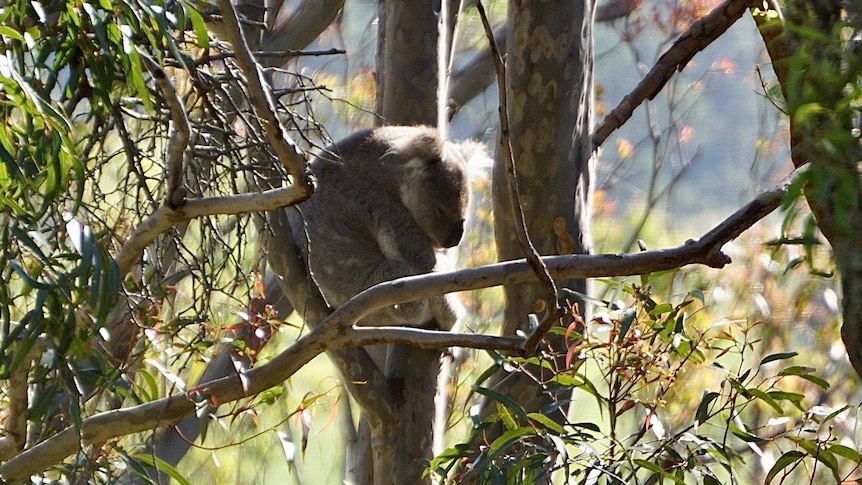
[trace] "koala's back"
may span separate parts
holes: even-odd
[[[401,253],[405,251],[415,252],[415,246],[428,246],[420,249],[427,261],[414,272],[427,272],[433,268],[433,249],[401,200],[399,193],[399,164],[403,161],[393,149],[398,140],[416,133],[414,128],[386,128],[358,132],[329,147],[311,162],[311,168],[317,180],[317,190],[311,199],[300,206],[308,236],[308,245],[304,246],[306,258],[318,284],[331,305],[339,306],[360,291],[378,282],[379,276],[374,272],[389,259],[404,259]]]

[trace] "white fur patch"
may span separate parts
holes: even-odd
[[[390,227],[378,224],[375,230],[375,237],[381,252],[387,260],[402,260],[394,232]]]

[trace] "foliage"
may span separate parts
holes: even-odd
[[[284,173],[267,146],[229,49],[207,31],[206,17],[187,2],[13,2],[0,9],[0,105],[5,123],[0,129],[0,255],[6,264],[0,265],[0,378],[11,380],[21,373],[30,387],[28,446],[46,439],[99,410],[139,404],[190,388],[208,360],[227,347],[243,358],[269,358],[259,347],[277,331],[276,345],[286,345],[303,332],[299,321],[286,325],[265,297],[257,236],[266,229],[250,216],[222,216],[188,222],[156,240],[145,256],[140,270],[125,278],[110,257],[165,199],[165,153],[171,126],[170,96],[154,84],[148,58],[170,74],[195,133],[186,156],[189,198],[236,194],[278,185]],[[807,212],[794,205],[778,234],[752,235],[753,240],[774,240],[767,249],[741,244],[729,249],[738,263],[722,273],[686,270],[625,282],[610,282],[596,317],[556,331],[567,338],[568,369],[554,369],[545,356],[527,359],[455,351],[456,378],[448,441],[455,444],[429,464],[430,470],[450,479],[473,478],[494,483],[530,483],[550,475],[574,483],[788,483],[855,478],[861,458],[852,437],[856,408],[841,400],[858,390],[835,337],[837,295],[827,277],[832,271]],[[214,414],[207,442],[179,472],[143,451],[149,436],[133,436],[90,449],[44,473],[46,480],[112,481],[125,470],[142,473],[155,463],[181,483],[196,473],[235,474],[236,482],[260,479],[258,467],[242,467],[242,460],[280,460],[294,466],[317,448],[331,466],[331,446],[318,446],[335,419],[351,419],[339,386],[316,361],[308,385],[288,384]],[[823,101],[816,85],[802,85],[801,102],[790,110],[795,120],[817,133],[818,151],[839,159],[858,146],[859,66],[850,62],[837,78],[823,76],[821,82],[841,85],[842,97]],[[490,361],[490,368],[522,373],[527,363],[539,364],[548,375],[534,377],[544,391],[572,390],[575,410],[562,425],[549,418],[571,403],[565,400],[534,414],[485,385],[489,373],[477,370]],[[278,92],[277,108],[306,146],[324,138],[308,97],[327,76],[314,79],[278,69],[277,74],[290,88]],[[365,123],[372,100],[371,69],[364,67],[335,91],[335,124]],[[478,207],[460,267],[494,261],[488,181],[478,180]],[[498,289],[467,296],[468,329],[491,333],[502,309]],[[682,7],[656,19],[664,33],[675,35],[703,10],[702,2],[682,2]],[[247,455],[233,455],[238,465],[205,473],[198,467],[219,449],[236,450],[240,444]],[[831,57],[804,52],[793,61],[798,72],[832,72]],[[481,396],[496,401],[496,413],[485,421],[467,411]],[[3,430],[10,431],[13,389],[2,388]],[[682,140],[684,127],[670,112],[668,130],[653,138]],[[472,45],[484,41],[476,25],[465,33]],[[482,434],[495,425],[505,432],[488,443]],[[662,234],[661,224],[643,219],[646,229]],[[297,438],[265,431],[297,428]],[[622,160],[631,155],[631,143],[617,153]],[[645,18],[628,27],[640,34]]]
[[[28,376],[33,392],[27,416],[31,445],[99,410],[144,403],[190,387],[185,367],[195,368],[216,349],[235,347],[243,358],[254,357],[280,320],[259,300],[264,288],[255,271],[260,262],[255,224],[251,216],[222,216],[191,221],[158,238],[147,251],[140,269],[124,278],[111,257],[143,222],[166,200],[166,156],[176,103],[188,114],[194,135],[185,157],[186,188],[189,199],[234,194],[280,185],[285,173],[268,149],[228,46],[209,34],[202,15],[186,2],[129,2],[13,2],[0,9],[0,36],[4,46],[0,59],[0,106],[5,122],[0,129],[0,249],[3,262],[0,290],[0,377]],[[140,470],[140,436],[106,446],[46,474],[50,477],[89,475],[107,477],[125,468]],[[276,109],[308,133],[318,127],[305,111],[307,93],[314,90],[303,77],[285,74],[298,89],[281,92]],[[178,94],[163,91],[154,80],[152,69],[166,70]],[[5,412],[6,424],[26,417]],[[9,392],[3,398],[7,410],[15,404]],[[248,156],[250,150],[258,155],[253,163]]]
[[[844,387],[838,376],[851,372],[840,354],[833,354],[833,340],[792,337],[825,317],[834,335],[834,308],[823,314],[823,297],[834,299],[834,291],[817,275],[806,275],[797,264],[800,252],[791,247],[779,250],[755,246],[739,254],[738,269],[719,279],[694,268],[642,277],[638,282],[605,281],[613,289],[589,323],[580,319],[567,329],[556,329],[566,337],[566,369],[551,369],[551,359],[535,358],[528,361],[543,365],[547,375],[533,377],[545,392],[571,388],[573,407],[561,425],[551,418],[571,404],[564,400],[536,413],[526,413],[518,403],[484,386],[484,374],[476,379],[473,391],[496,401],[496,413],[484,420],[473,415],[470,439],[447,449],[430,463],[428,470],[455,482],[475,480],[481,483],[533,483],[551,475],[557,483],[792,483],[846,480],[857,475],[862,458],[851,437],[857,408],[841,399],[849,390],[830,389],[830,382]],[[498,357],[497,364],[513,372],[524,372],[526,359]],[[483,439],[488,429],[502,425],[505,431],[490,443]],[[795,322],[792,328],[775,328],[777,322]],[[824,257],[822,251],[814,253],[819,265]],[[761,288],[750,301],[751,294],[751,288]],[[794,351],[788,351],[785,342],[792,342]],[[748,314],[733,317],[740,310]]]

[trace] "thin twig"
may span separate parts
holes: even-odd
[[[513,225],[526,259],[539,281],[553,310],[548,319],[554,322],[561,318],[566,310],[558,301],[556,285],[547,268],[532,243],[528,233],[522,207],[516,166],[512,151],[510,138],[506,80],[504,63],[500,52],[496,45],[494,34],[481,1],[476,0],[476,6],[484,27],[491,48],[496,70],[500,105],[499,110],[501,127],[500,132],[500,142],[506,166],[506,173],[512,211],[515,216]],[[531,337],[529,344],[535,346],[543,336]]]
[[[347,53],[345,49],[331,48],[330,49],[316,50],[287,49],[278,51],[274,50],[256,51],[253,54],[257,57],[287,57],[310,56],[316,57],[317,56],[342,55]]]
[[[280,384],[318,355],[332,349],[367,345],[383,341],[413,344],[424,339],[426,345],[442,348],[460,344],[484,348],[510,349],[519,339],[482,336],[468,336],[443,332],[432,338],[427,336],[428,331],[406,328],[378,329],[355,329],[350,327],[375,309],[413,299],[422,299],[448,292],[527,282],[535,278],[531,268],[524,260],[519,260],[449,273],[432,273],[383,283],[365,291],[339,308],[316,328],[267,363],[244,372],[241,377],[234,375],[199,385],[191,395],[175,395],[138,406],[100,413],[84,420],[80,431],[73,426],[27,450],[0,466],[0,477],[8,483],[17,483],[58,463],[78,450],[80,446],[172,424],[195,411],[191,396],[203,396],[225,403],[253,395]],[[797,170],[781,183],[738,210],[700,238],[673,248],[621,255],[572,255],[543,257],[553,275],[563,278],[605,277],[642,274],[694,264],[721,267],[729,263],[731,259],[722,253],[720,248],[777,208],[790,186],[801,171]]]

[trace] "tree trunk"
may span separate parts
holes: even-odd
[[[381,13],[381,40],[378,44],[381,53],[378,57],[378,108],[385,124],[412,125],[422,124],[433,125],[437,122],[437,92],[438,88],[437,67],[438,20],[432,0],[385,0],[385,9]],[[396,398],[395,412],[382,414],[373,409],[363,409],[363,418],[369,421],[373,456],[373,484],[407,484],[430,483],[430,480],[420,480],[427,460],[432,459],[432,429],[437,376],[440,365],[440,352],[420,349],[410,349],[405,367],[404,388],[395,390]],[[377,362],[382,370],[384,362]]]
[[[506,72],[509,127],[509,137],[516,168],[526,228],[534,246],[540,255],[587,253],[590,249],[588,233],[589,215],[591,143],[589,137],[592,122],[593,76],[592,2],[586,0],[573,2],[542,2],[527,0],[511,2],[509,6]],[[514,224],[517,219],[505,179],[507,160],[503,159],[503,151],[498,149],[494,167],[493,186],[495,234],[500,261],[524,258],[524,251],[517,237]],[[537,283],[506,287],[506,307],[503,333],[508,335],[527,328],[529,314],[535,314],[540,319],[548,317],[553,306]],[[500,390],[514,398],[529,411],[537,411],[551,400],[534,381],[522,373],[505,379]],[[583,293],[587,287],[584,280],[557,281],[557,286]],[[551,338],[551,347],[560,352],[562,342]]]
[[[786,3],[786,29],[783,50],[767,43],[785,97],[790,121],[792,159],[795,166],[810,164],[804,192],[820,229],[831,245],[837,270],[841,278],[843,317],[841,333],[851,364],[858,375],[862,377],[862,256],[859,251],[862,240],[862,174],[858,162],[862,157],[859,138],[851,133],[858,128],[859,110],[848,100],[847,85],[858,84],[861,71],[859,58],[860,46],[853,35],[846,41],[838,27],[842,17],[842,2],[827,0],[811,1],[791,0]],[[855,2],[848,2],[848,17],[857,33],[862,29],[861,9]],[[805,67],[800,69],[790,56],[802,56]],[[805,110],[816,105],[820,111],[813,114]]]

